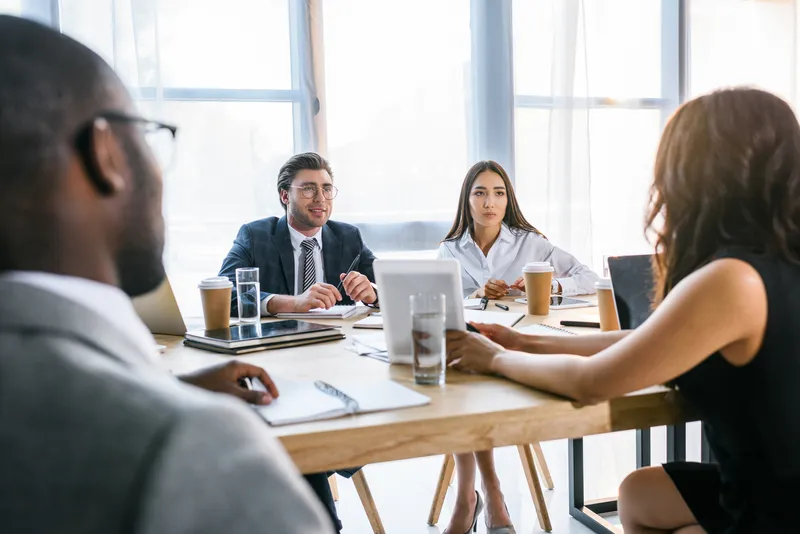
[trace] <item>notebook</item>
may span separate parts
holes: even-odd
[[[535,324],[526,327],[520,328],[519,332],[524,334],[531,335],[554,336],[552,335],[563,336],[576,335],[578,334],[565,329],[553,326],[542,324]]]
[[[513,327],[526,316],[522,313],[510,312],[499,312],[464,309],[464,317],[467,322],[473,322],[494,324],[498,324],[509,327]],[[354,328],[375,329],[383,329],[383,320],[381,316],[377,315],[373,315],[357,322],[353,326]]]
[[[279,318],[298,319],[347,319],[357,312],[357,305],[337,305],[329,309],[319,308],[313,309],[307,312],[295,313],[279,313],[275,315]]]
[[[263,346],[275,343],[285,343],[290,341],[305,340],[330,336],[337,331],[333,326],[293,320],[286,320],[282,321],[235,325],[225,329],[209,331],[201,330],[187,332],[185,338],[191,342],[229,349],[257,346]]]
[[[383,329],[383,320],[381,314],[374,314],[358,321],[353,324],[353,328],[364,329]]]
[[[501,311],[485,311],[464,309],[464,318],[466,322],[470,322],[496,324],[509,327],[513,327],[526,316],[522,313]]]
[[[383,380],[367,382],[345,381],[331,383],[320,381],[293,381],[271,376],[281,395],[267,406],[256,407],[257,412],[271,425],[276,426],[329,419],[350,415],[397,409],[424,405],[430,403],[430,398],[390,380]]]
[[[272,350],[334,341],[345,339],[345,335],[339,332],[335,332],[328,336],[315,337],[307,339],[298,339],[290,341],[279,342],[263,345],[252,346],[236,348],[227,348],[191,341],[187,339],[184,340],[184,345],[188,347],[200,349],[228,355],[238,355],[261,351]]]

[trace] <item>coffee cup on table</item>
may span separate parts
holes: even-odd
[[[548,315],[550,308],[551,285],[554,268],[547,262],[530,262],[525,265],[523,269],[523,275],[525,282],[525,288],[528,314],[535,315]]]
[[[203,279],[198,285],[201,296],[205,326],[205,330],[216,330],[228,328],[230,324],[231,298],[233,283],[226,277],[218,276]]]
[[[620,325],[614,296],[612,283],[609,278],[602,278],[595,283],[597,297],[601,331],[609,331],[620,330]]]

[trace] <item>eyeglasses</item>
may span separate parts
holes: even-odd
[[[144,138],[152,152],[162,172],[170,170],[174,164],[175,156],[175,144],[178,127],[171,125],[115,111],[106,111],[96,115],[84,128],[88,129],[96,119],[101,118],[111,122],[121,122],[137,124],[140,128]]]
[[[301,194],[304,198],[309,199],[315,198],[320,190],[316,185],[309,184],[302,186],[289,186],[292,188],[301,190]],[[322,186],[322,193],[324,198],[330,200],[334,199],[338,195],[338,190],[335,186],[328,184]]]

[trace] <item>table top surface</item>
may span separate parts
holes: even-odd
[[[320,320],[316,322],[340,326],[348,338],[340,341],[241,355],[234,358],[263,367],[272,375],[292,380],[324,380],[335,385],[338,380],[384,380],[388,378],[430,397],[432,403],[423,406],[272,428],[301,470],[309,472],[450,452],[464,452],[502,446],[595,434],[679,422],[684,416],[670,391],[656,387],[591,406],[579,407],[569,400],[523,386],[501,378],[466,374],[448,368],[445,386],[419,386],[414,383],[411,366],[390,364],[346,350],[353,337],[382,331],[353,329],[351,325],[365,316],[360,314],[347,320]],[[160,365],[178,374],[229,360],[229,356],[182,346],[182,337],[157,336],[158,342],[168,347],[160,359]],[[516,328],[538,323],[559,327],[561,319],[597,321],[597,307],[551,311],[548,316],[526,316]],[[511,312],[525,313],[525,305],[506,299]],[[598,329],[568,328],[576,333],[598,333]]]

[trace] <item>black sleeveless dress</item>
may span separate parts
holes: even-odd
[[[716,258],[735,258],[746,262],[756,269],[765,285],[768,302],[768,319],[762,347],[748,365],[737,367],[730,364],[717,352],[675,380],[681,393],[702,418],[703,428],[718,464],[702,464],[686,462],[667,463],[663,466],[703,528],[711,534],[770,533],[800,532],[800,520],[796,512],[800,507],[800,267],[766,254],[734,248],[721,251]],[[739,311],[747,315],[747,308]]]

